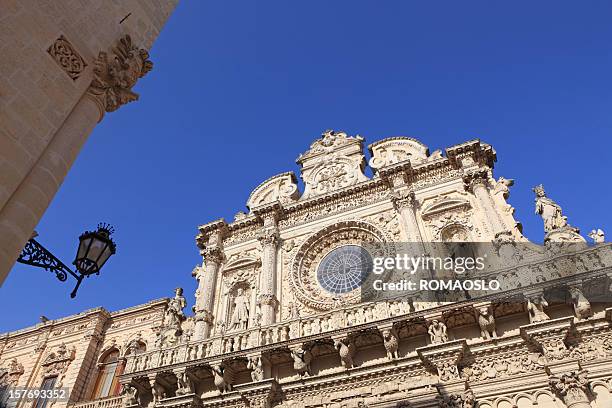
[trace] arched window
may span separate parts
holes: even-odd
[[[119,351],[115,349],[107,353],[106,354],[99,365],[99,371],[98,376],[92,397],[92,399],[96,399],[118,395],[120,390],[119,376],[121,375],[124,367],[123,361],[119,361]]]

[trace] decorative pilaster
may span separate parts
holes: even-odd
[[[488,170],[484,168],[477,168],[477,169],[466,172],[463,177],[465,189],[474,194],[478,201],[479,206],[485,215],[487,215],[493,235],[496,237],[500,234],[506,234],[506,229],[502,221],[499,216],[494,204],[488,188],[488,179],[489,177]]]
[[[222,241],[225,234],[227,225],[224,220],[219,220],[214,222],[200,227],[200,233],[196,239],[198,245],[201,249],[200,252],[204,259],[204,268],[198,267],[194,270],[194,274],[198,282],[198,289],[196,290],[195,317],[196,322],[194,340],[200,340],[209,337],[211,329],[214,323],[213,319],[213,315],[215,300],[215,292],[218,272],[221,265],[225,258],[222,246]]]

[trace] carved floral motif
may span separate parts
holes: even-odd
[[[61,34],[48,49],[47,51],[53,58],[56,62],[67,74],[71,79],[76,80],[88,65],[86,63],[81,56],[67,39]]]
[[[121,105],[138,100],[138,95],[131,90],[138,80],[149,72],[154,65],[149,59],[149,53],[144,49],[140,49],[133,44],[130,36],[126,35],[118,41],[110,56],[105,52],[100,52],[94,62],[94,76],[88,94],[95,96],[107,113],[117,110]]]

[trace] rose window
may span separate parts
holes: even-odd
[[[328,253],[319,264],[317,271],[317,280],[322,287],[329,292],[336,294],[347,293],[361,286],[372,268],[372,259],[369,253],[363,248],[357,245],[346,245],[337,248]]]

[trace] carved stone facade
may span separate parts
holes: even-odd
[[[3,63],[0,67],[0,88],[2,92],[2,105],[0,109],[0,165],[2,169],[2,182],[0,186],[0,283],[2,283],[64,179],[93,129],[106,113],[114,111],[124,104],[136,100],[138,96],[131,90],[136,82],[151,69],[152,65],[148,58],[148,51],[176,5],[178,0],[150,0],[145,4],[139,0],[128,0],[109,3],[103,8],[97,4],[66,0],[58,0],[42,4],[36,0],[2,3],[4,37]]]
[[[247,200],[247,211],[240,211],[232,222],[219,220],[200,226],[196,240],[204,261],[191,272],[198,282],[193,316],[185,315],[182,291],[177,290],[174,298],[116,315],[129,316],[155,310],[155,318],[135,326],[118,323],[129,319],[106,314],[97,326],[84,326],[90,339],[98,339],[86,347],[60,339],[46,346],[45,325],[4,336],[0,358],[8,379],[10,369],[20,385],[39,385],[47,356],[61,354],[68,381],[75,386],[70,403],[82,408],[147,407],[253,407],[340,408],[347,407],[558,408],[612,407],[612,248],[595,229],[591,247],[567,223],[560,206],[537,189],[536,212],[545,220],[546,246],[533,245],[523,235],[507,200],[513,180],[492,176],[496,154],[491,146],[475,139],[431,154],[426,146],[412,138],[394,137],[370,144],[372,177],[366,177],[363,138],[327,130],[298,160],[305,189],[302,195],[293,172],[282,173],[257,186]],[[489,242],[497,253],[482,275],[496,274],[505,290],[449,301],[416,290],[398,298],[375,295],[364,289],[368,278],[355,273],[365,248],[371,256],[391,256],[406,241],[419,245],[429,242],[464,243],[468,241]],[[90,401],[97,371],[95,363],[112,348],[118,348],[125,368],[119,378],[123,392],[111,398]],[[577,244],[571,254],[553,251],[559,242]],[[140,341],[147,343],[145,351],[125,353]],[[71,318],[92,325],[99,320],[79,316]],[[14,360],[23,366],[21,375],[15,368]],[[34,349],[43,357],[32,358]]]

